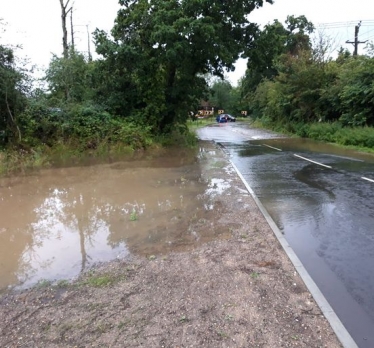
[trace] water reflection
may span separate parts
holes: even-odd
[[[169,152],[134,161],[81,167],[52,169],[44,170],[36,175],[0,179],[0,288],[15,284],[21,284],[25,288],[40,279],[59,279],[73,277],[94,262],[106,261],[118,257],[123,257],[131,253],[149,254],[163,252],[215,237],[212,231],[202,234],[194,225],[203,224],[208,214],[214,214],[214,205],[211,200],[214,195],[228,189],[228,184],[223,180],[212,179],[208,181],[202,178],[201,172],[203,163],[198,163],[195,151],[179,153]]]
[[[373,329],[374,325],[374,277],[372,272],[374,265],[374,232],[373,185],[362,180],[361,176],[372,177],[374,172],[373,155],[362,154],[358,155],[351,151],[311,141],[296,139],[277,139],[247,142],[246,146],[234,144],[229,148],[233,160],[285,236],[287,240],[326,297],[355,339],[362,342],[362,336],[366,340],[362,347],[373,347],[374,339]],[[294,153],[300,154],[317,162],[329,165],[333,169],[329,169],[295,158]],[[260,144],[264,143],[282,149],[282,152],[270,149]]]

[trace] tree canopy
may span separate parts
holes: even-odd
[[[22,111],[25,105],[27,88],[24,71],[16,66],[15,58],[13,49],[0,44],[0,132],[1,130],[0,138],[0,142],[8,141],[14,138],[15,139],[21,140],[22,136],[17,121],[18,114]]]
[[[95,37],[98,53],[102,54],[107,64],[106,69],[110,75],[110,88],[106,90],[124,100],[116,105],[127,105],[127,110],[121,110],[122,114],[138,112],[138,118],[150,124],[156,132],[169,132],[176,123],[184,124],[187,113],[203,94],[206,84],[202,75],[208,73],[223,77],[224,70],[233,70],[235,61],[252,46],[257,25],[249,22],[248,15],[255,9],[263,5],[263,0],[235,0],[229,1],[207,0],[119,0],[122,7],[118,13],[112,33],[113,39],[109,38],[107,34],[96,30]],[[137,101],[132,100],[133,94],[129,89],[136,91]],[[270,4],[273,0],[267,0]]]
[[[309,34],[313,32],[314,28],[313,24],[307,20],[306,16],[288,16],[286,20],[285,26],[277,20],[270,24],[265,25],[264,29],[256,31],[253,45],[246,53],[248,60],[246,73],[243,84],[246,94],[253,91],[263,79],[273,79],[278,73],[276,64],[281,55],[286,54],[297,55],[299,51],[310,49],[311,45]]]

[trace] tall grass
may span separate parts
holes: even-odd
[[[146,149],[171,146],[175,147],[192,148],[197,145],[197,139],[195,134],[191,132],[185,127],[183,131],[177,127],[174,132],[160,136],[153,136],[144,130],[126,126],[118,130],[116,134],[101,139],[84,137],[85,138],[71,137],[66,139],[60,138],[52,145],[42,143],[32,146],[28,144],[10,147],[0,150],[0,175],[6,175],[17,172],[24,173],[28,171],[46,167],[72,165],[86,163],[110,161],[126,157],[132,157]]]
[[[291,135],[295,135],[306,138],[333,143],[340,145],[352,147],[368,152],[374,152],[374,127],[343,127],[340,122],[328,123],[313,123],[309,124],[287,123],[279,124],[281,123],[262,122],[256,119],[256,127],[262,127],[285,133]]]

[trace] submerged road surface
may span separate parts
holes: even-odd
[[[274,134],[254,129],[239,123],[207,127],[199,130],[199,138],[206,140],[213,140],[222,144],[230,154],[231,158],[270,214],[300,259],[360,348],[374,346],[374,156],[361,154],[327,145],[301,139],[276,138]]]

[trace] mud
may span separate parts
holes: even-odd
[[[231,167],[225,154],[212,144],[204,143],[204,153],[199,156],[205,179],[217,178],[228,184],[211,196],[210,207],[213,212],[197,219],[193,229],[202,236],[207,228],[227,234],[228,240],[218,240],[201,244],[189,251],[148,254],[144,256],[132,256],[98,265],[78,278],[53,284],[42,282],[32,289],[3,293],[0,298],[0,347],[327,347],[332,348],[341,346],[332,330],[279,244],[256,205]]]

